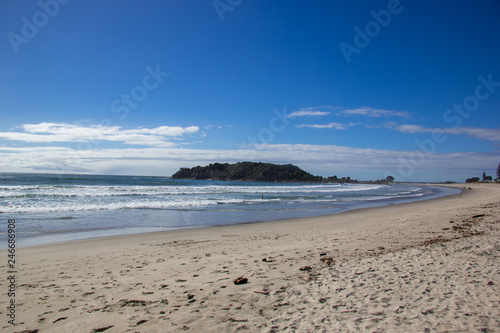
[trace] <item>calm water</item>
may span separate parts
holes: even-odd
[[[69,240],[167,230],[213,226],[217,225],[276,220],[289,218],[332,214],[353,209],[378,206],[422,200],[457,193],[457,191],[444,188],[412,185],[318,184],[300,184],[175,180],[159,177],[34,174],[5,174],[0,174],[0,216],[3,220],[0,236],[0,247],[6,248],[7,219],[16,219],[17,246],[25,246]]]

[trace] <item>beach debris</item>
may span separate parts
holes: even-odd
[[[92,330],[91,333],[94,333],[103,332],[115,326],[111,325],[108,325],[110,326],[100,327],[102,328],[97,328]]]
[[[252,292],[266,295],[269,295],[269,292],[265,291],[261,291],[255,290]]]
[[[243,277],[239,277],[235,279],[234,282],[235,285],[239,285],[248,283],[248,279]]]
[[[276,289],[275,294],[277,294],[285,292],[287,288],[286,286],[282,286],[277,290]]]
[[[273,262],[276,260],[264,258],[261,260],[264,262]]]
[[[427,246],[428,245],[439,243],[443,243],[451,241],[451,239],[442,238],[442,236],[438,236],[438,237],[427,240],[421,243],[421,245]]]
[[[52,322],[54,323],[64,320],[68,319],[66,318],[68,317],[61,317]]]
[[[289,306],[290,304],[290,302],[286,301],[284,302],[278,303],[273,306],[276,307]]]
[[[248,319],[241,319],[229,318],[228,321],[233,322],[248,322]]]
[[[148,303],[148,301],[144,300],[137,300],[133,299],[131,300],[125,299],[123,299],[119,301],[118,304],[120,307],[125,307],[125,306],[129,307],[142,306],[146,306]]]
[[[136,326],[138,326],[148,321],[148,320],[143,319],[143,320],[138,321],[136,324]]]
[[[325,253],[320,253],[320,256],[324,256],[328,254],[324,252]]]
[[[480,214],[472,216],[472,218],[476,218],[485,216],[485,214]]]
[[[328,256],[323,256],[325,257],[320,258],[320,261],[324,262],[325,264],[330,265],[335,262],[332,257]]]
[[[311,271],[312,269],[312,267],[310,266],[304,266],[302,267],[298,270],[305,271]]]
[[[494,283],[495,282],[491,281],[489,282],[488,283],[489,287],[490,286],[494,285]]]

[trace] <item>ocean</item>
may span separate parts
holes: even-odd
[[[10,219],[15,219],[16,246],[20,247],[89,238],[203,227],[242,223],[271,221],[293,218],[333,214],[355,209],[389,205],[429,199],[459,193],[452,189],[430,186],[393,184],[317,184],[178,180],[163,177],[37,174],[1,173],[0,178],[0,220],[4,220],[0,229],[0,248],[7,248],[7,224]]]

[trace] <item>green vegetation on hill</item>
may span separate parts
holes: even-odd
[[[255,162],[239,162],[234,164],[224,163],[214,163],[207,166],[198,166],[191,168],[182,168],[170,177],[173,179],[213,180],[236,181],[253,181],[276,182],[303,182],[326,183],[360,183],[355,179],[348,177],[343,177],[339,178],[335,176],[324,178],[320,176],[315,176],[292,164],[281,165],[269,163]],[[385,180],[367,181],[361,183],[377,184],[382,183],[386,184],[394,182],[394,177],[388,176]]]
[[[239,162],[234,164],[224,163],[214,163],[204,167],[200,166],[189,168],[182,168],[174,174],[171,178],[176,179],[189,179],[206,180],[208,179],[217,180],[260,181],[271,182],[322,182],[324,177],[316,176],[306,172],[298,167],[290,164],[284,165],[280,165],[268,163],[246,162]]]

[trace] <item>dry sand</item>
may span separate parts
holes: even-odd
[[[3,278],[0,287],[0,331],[5,332],[237,332],[427,332],[500,332],[500,243],[499,234],[500,187],[496,184],[473,185],[461,195],[414,203],[359,210],[328,216],[263,223],[95,239],[17,249],[16,325],[7,324],[7,283]],[[0,269],[6,274],[7,253],[2,249]],[[232,282],[239,276],[249,279],[246,284],[236,285]]]

